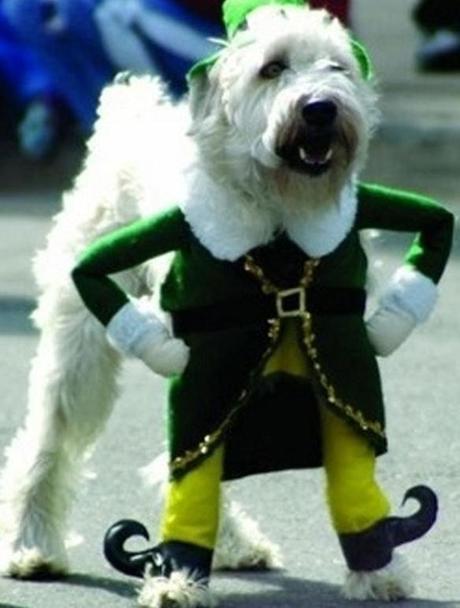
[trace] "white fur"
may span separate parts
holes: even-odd
[[[169,578],[163,577],[154,577],[146,575],[142,589],[138,597],[138,604],[144,608],[212,608],[217,605],[217,601],[207,586],[208,585],[198,583],[184,571],[177,571],[172,573]]]
[[[18,576],[29,576],[42,569],[64,572],[68,568],[64,540],[67,515],[79,475],[80,464],[105,425],[117,393],[116,380],[120,358],[107,342],[104,329],[85,309],[70,279],[70,273],[81,250],[100,235],[168,206],[180,195],[183,184],[175,172],[182,172],[185,159],[162,145],[167,135],[183,141],[179,148],[190,159],[190,147],[185,132],[189,124],[186,108],[173,106],[165,96],[160,81],[148,78],[116,83],[103,93],[95,135],[88,144],[88,155],[85,165],[72,190],[64,196],[63,209],[56,217],[45,250],[39,253],[34,264],[35,274],[41,293],[33,319],[42,333],[30,374],[28,412],[24,426],[7,450],[7,462],[1,478],[0,499],[0,519],[3,571]],[[117,279],[124,289],[136,297],[151,292],[153,275],[148,266],[120,274]],[[160,167],[166,182],[155,177],[152,167]]]
[[[285,17],[280,18],[278,8],[268,6],[251,13],[248,30],[236,35],[210,73],[208,87],[192,89],[192,106],[195,118],[192,131],[199,148],[199,160],[187,174],[187,192],[181,206],[197,238],[216,258],[234,260],[252,248],[269,242],[278,230],[284,230],[308,253],[315,256],[325,255],[337,247],[351,229],[356,211],[354,177],[365,159],[368,142],[376,123],[375,96],[371,88],[362,81],[356,61],[351,53],[348,36],[338,22],[326,23],[326,13],[290,7],[284,9]],[[339,124],[354,144],[351,160],[347,158],[344,149],[336,144],[332,169],[322,176],[311,179],[287,169],[276,154],[275,143],[281,128],[291,121],[296,104],[303,98],[313,100],[323,97],[333,100],[339,108]],[[290,68],[276,81],[262,82],[257,77],[258,71],[274,53],[273,48],[290,47]],[[346,70],[338,74],[329,68],[336,62]]]
[[[257,523],[247,515],[240,505],[233,501],[223,501],[221,512],[218,539],[213,558],[213,568],[217,570],[229,570],[254,569],[258,570],[277,569],[282,567],[282,560],[280,548],[267,538],[261,531]]]
[[[64,572],[67,568],[64,540],[66,519],[75,488],[80,463],[104,427],[115,400],[119,356],[107,341],[103,327],[88,314],[70,281],[70,273],[80,252],[94,239],[132,221],[180,203],[195,235],[216,257],[232,260],[256,245],[267,243],[279,230],[286,230],[304,250],[318,256],[336,247],[350,230],[355,211],[354,180],[364,161],[369,139],[376,123],[375,94],[362,79],[346,33],[337,21],[329,21],[324,12],[286,6],[282,14],[273,6],[254,11],[249,18],[249,30],[235,36],[207,77],[195,77],[190,94],[191,117],[185,105],[174,105],[167,99],[158,80],[148,78],[122,79],[103,93],[95,134],[88,144],[88,157],[73,189],[64,196],[62,212],[57,216],[45,250],[36,257],[35,273],[41,294],[34,319],[42,334],[30,375],[29,408],[25,424],[9,448],[0,493],[4,572],[25,578],[43,570]],[[324,175],[313,178],[291,171],[276,158],[275,140],[283,126],[290,125],[299,98],[317,99],[323,96],[332,97],[338,108],[338,121],[348,145],[334,144],[332,166]],[[277,550],[238,508],[230,509],[222,521],[220,545],[215,558],[216,567],[278,566]],[[173,598],[183,608],[214,603],[209,591],[192,584],[183,573],[174,573],[169,580],[147,578],[138,601],[149,608],[165,605],[166,598]],[[116,281],[134,297],[151,294],[154,275],[151,262],[118,275]],[[278,81],[261,82],[257,72],[276,49],[283,45],[289,51],[291,66]],[[338,73],[330,67],[338,63],[345,69]]]
[[[366,600],[395,601],[405,599],[411,596],[414,590],[413,578],[405,559],[400,555],[395,553],[391,562],[385,567],[379,570],[367,572],[348,571],[343,589],[343,593],[346,598],[350,600]]]

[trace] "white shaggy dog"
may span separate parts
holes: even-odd
[[[164,94],[160,82],[149,78],[121,78],[103,93],[95,135],[91,138],[85,166],[72,191],[65,195],[63,209],[56,218],[46,249],[36,258],[35,271],[41,294],[34,320],[42,333],[31,373],[27,420],[10,447],[1,487],[2,562],[6,573],[24,579],[44,572],[64,574],[69,569],[64,544],[65,520],[78,478],[78,465],[105,425],[117,393],[116,378],[121,358],[107,340],[102,327],[85,309],[69,277],[77,255],[98,236],[182,200],[185,215],[201,242],[213,253],[235,260],[249,243],[265,244],[280,225],[289,228],[292,237],[305,238],[295,230],[308,219],[310,255],[321,256],[333,250],[353,221],[349,203],[377,118],[374,90],[363,77],[345,29],[323,11],[266,6],[249,14],[246,30],[236,34],[209,72],[192,78],[189,107],[173,105]],[[228,555],[216,553],[215,560],[220,566],[277,565],[276,548],[232,507],[222,528],[238,559],[230,565]],[[409,591],[406,575],[397,573],[395,561],[388,572],[360,573],[359,580],[348,578],[347,597],[391,599],[406,596]],[[200,602],[175,595],[174,582],[147,578],[139,600],[143,606],[161,606],[165,597],[176,597],[179,606],[195,606]],[[119,275],[118,282],[136,297],[153,292],[151,263]],[[334,137],[317,140],[306,126],[305,115],[315,122],[327,121],[333,112],[337,127]],[[212,603],[207,595],[202,604]],[[226,237],[220,238],[223,224]]]

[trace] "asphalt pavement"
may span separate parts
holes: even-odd
[[[419,483],[429,484],[438,492],[441,504],[439,522],[428,536],[402,550],[412,565],[418,584],[415,599],[401,604],[413,608],[460,608],[460,410],[460,319],[457,299],[460,282],[460,246],[457,238],[449,267],[442,282],[440,302],[434,315],[395,355],[381,363],[386,398],[390,452],[379,461],[379,477],[397,511],[406,488]],[[160,507],[153,491],[143,487],[136,470],[162,451],[164,384],[139,364],[129,363],[123,373],[121,396],[111,421],[96,450],[71,517],[70,551],[73,575],[59,582],[18,582],[0,578],[0,608],[127,608],[135,605],[136,582],[111,570],[101,554],[101,540],[108,525],[120,517],[134,517],[146,523],[154,535]],[[444,201],[456,214],[459,210],[460,77],[419,76],[412,68],[416,39],[409,17],[410,0],[355,0],[355,27],[374,57],[382,94],[383,125],[374,144],[366,176],[384,183],[420,189]],[[213,588],[221,597],[222,608],[328,608],[350,605],[339,597],[344,565],[324,507],[321,471],[278,473],[234,482],[231,492],[259,521],[263,530],[282,546],[286,569],[268,574],[218,574],[213,580]],[[3,157],[0,169],[0,254],[0,361],[1,365],[0,452],[8,444],[24,415],[27,393],[27,375],[38,337],[28,317],[34,306],[35,289],[30,268],[34,251],[43,245],[54,213],[59,209],[60,190],[67,185],[80,160],[75,150],[65,150],[49,167],[39,167]],[[378,273],[383,281],[400,262],[408,238],[383,233],[373,243],[372,256],[379,261]]]

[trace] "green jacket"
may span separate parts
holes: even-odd
[[[293,304],[280,297],[276,306],[276,291],[305,286],[306,308],[298,315],[303,328],[303,348],[329,406],[369,440],[378,455],[387,450],[382,392],[375,354],[367,336],[360,297],[366,286],[367,260],[358,235],[361,230],[370,228],[414,232],[416,237],[404,261],[437,284],[442,274],[451,248],[453,215],[429,199],[412,194],[360,183],[356,216],[351,230],[334,251],[317,259],[311,258],[283,233],[266,245],[257,247],[234,261],[219,259],[200,243],[180,209],[175,207],[164,213],[138,221],[98,240],[83,253],[73,273],[77,288],[87,306],[105,326],[128,301],[128,296],[108,277],[167,252],[176,252],[161,291],[161,307],[172,315],[175,331],[190,347],[190,360],[184,372],[171,380],[169,393],[168,430],[172,477],[178,478],[196,465],[226,440],[224,479],[230,479],[249,474],[282,469],[321,466],[322,460],[317,406],[312,388],[305,383],[286,378],[263,378],[261,372],[265,362],[273,351],[282,329],[281,315],[292,306],[299,308],[299,290],[292,295]]]

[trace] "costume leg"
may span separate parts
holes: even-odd
[[[402,557],[392,551],[399,542],[395,542],[401,523],[393,525],[397,518],[388,518],[390,504],[375,479],[375,455],[372,447],[345,422],[333,413],[324,405],[320,405],[322,425],[324,460],[327,479],[327,493],[333,524],[338,536],[349,569],[343,590],[345,597],[355,600],[373,599],[386,601],[406,598],[413,593],[412,577]]]
[[[322,404],[320,408],[321,414],[324,457],[324,462],[327,478],[327,495],[333,523],[335,530],[339,533],[359,532],[368,528],[388,515],[390,508],[389,503],[375,479],[375,456],[374,451],[367,441],[356,433],[347,423],[333,413]]]
[[[196,606],[202,608],[214,606],[215,601],[208,586],[214,547],[216,542],[219,514],[220,492],[220,484],[222,476],[224,448],[221,446],[199,466],[188,473],[181,480],[173,481],[169,484],[161,531],[162,543],[155,549],[160,558],[160,564],[157,572],[145,575],[144,584],[138,599],[139,604],[146,607],[187,606]]]
[[[167,497],[161,530],[161,537],[163,542],[172,541],[181,541],[207,548],[212,550],[215,546],[219,517],[220,495],[220,483],[222,475],[224,447],[220,446],[210,457],[180,480],[170,482]]]

